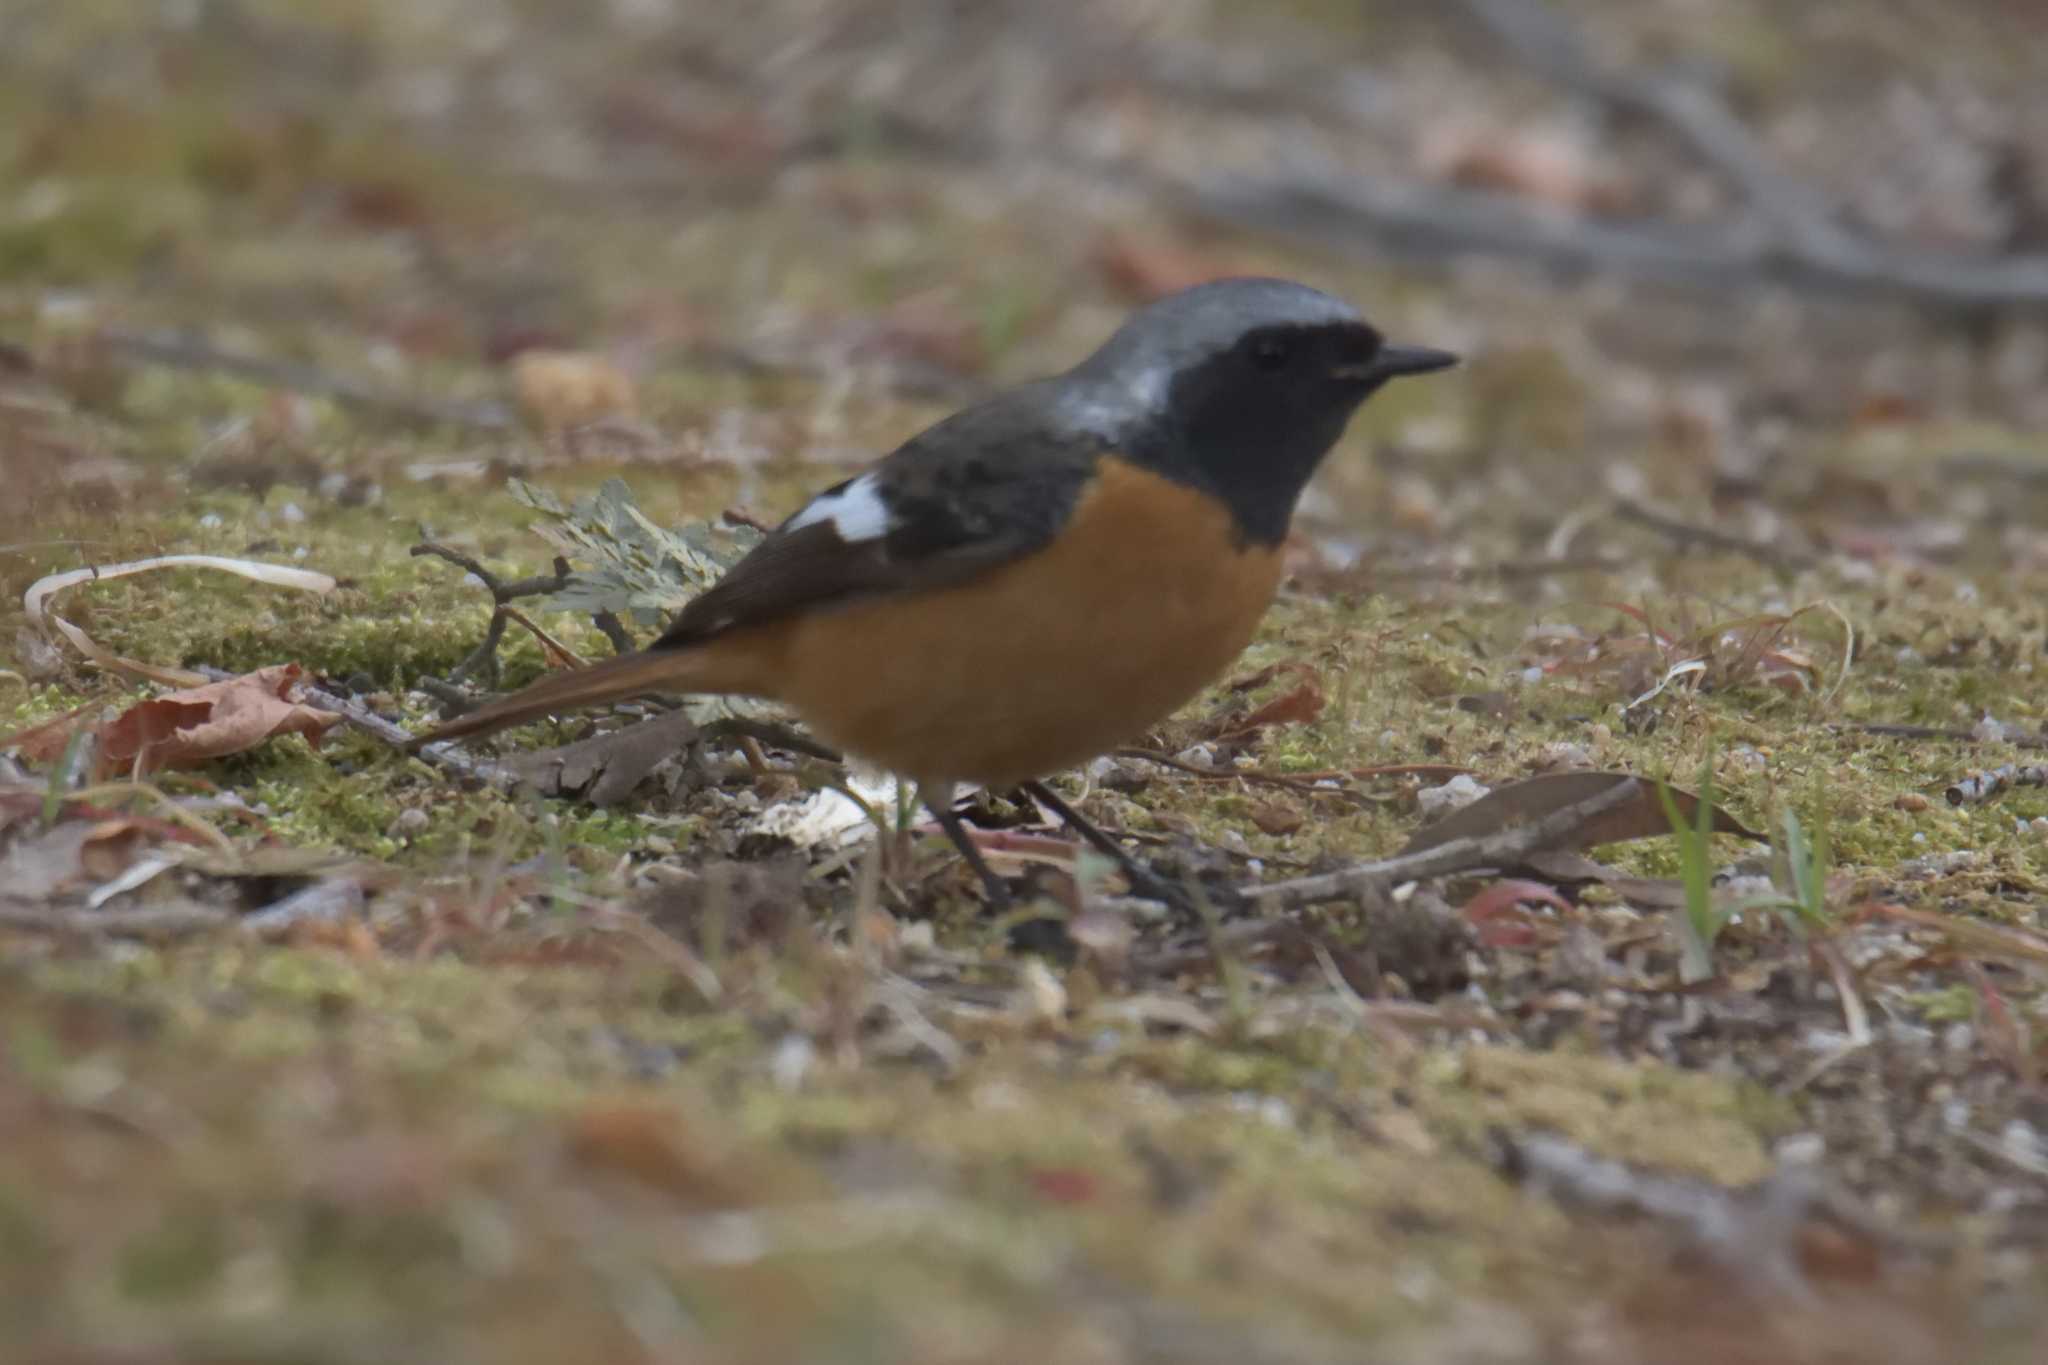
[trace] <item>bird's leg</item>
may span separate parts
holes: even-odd
[[[990,907],[1007,908],[1011,898],[1007,885],[993,873],[959,817],[952,810],[954,787],[951,783],[939,784],[920,784],[920,790],[927,808],[946,835],[981,881]]]
[[[1186,904],[1186,896],[1180,889],[1125,850],[1115,839],[1089,821],[1042,781],[1034,779],[1021,784],[1024,791],[1046,807],[1090,845],[1113,860],[1129,882],[1133,894],[1146,899],[1158,900],[1174,906]]]

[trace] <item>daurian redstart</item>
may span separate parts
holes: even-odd
[[[1294,282],[1244,277],[1200,285],[1146,306],[1073,370],[1005,391],[939,422],[861,472],[813,497],[695,600],[648,649],[545,679],[428,732],[418,745],[489,731],[544,715],[650,692],[737,693],[786,703],[822,738],[911,779],[995,895],[1001,892],[949,808],[955,783],[1024,786],[1129,866],[1129,860],[1037,780],[1139,736],[1214,679],[1250,640],[1282,577],[1282,545],[1298,496],[1359,405],[1389,379],[1443,369],[1457,358],[1440,350],[1390,345],[1346,302]]]

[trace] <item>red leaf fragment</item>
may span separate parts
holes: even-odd
[[[1079,1205],[1094,1202],[1099,1192],[1099,1182],[1092,1173],[1074,1168],[1048,1168],[1031,1171],[1027,1178],[1034,1191],[1049,1202],[1066,1205]]]
[[[1475,895],[1458,912],[1474,926],[1482,943],[1493,947],[1535,947],[1554,935],[1554,927],[1544,924],[1524,907],[1530,903],[1546,905],[1566,914],[1574,907],[1554,889],[1542,883],[1523,879],[1505,879],[1494,883]]]

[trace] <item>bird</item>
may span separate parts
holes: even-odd
[[[481,734],[547,715],[650,693],[739,694],[785,704],[820,738],[910,781],[994,903],[1007,897],[951,807],[960,784],[1024,790],[1154,894],[1162,883],[1043,781],[1140,736],[1210,684],[1248,644],[1283,578],[1283,546],[1299,496],[1363,402],[1389,381],[1454,366],[1452,352],[1391,343],[1345,300],[1292,280],[1240,276],[1196,285],[1146,304],[1073,369],[998,392],[945,418],[802,505],[697,597],[645,648],[541,680],[417,736],[410,748]]]

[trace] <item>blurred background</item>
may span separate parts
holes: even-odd
[[[1749,536],[1988,549],[2041,472],[2021,438],[2048,420],[2048,98],[2038,75],[2043,16],[2028,0],[1779,5],[1757,0],[1005,3],[380,0],[10,0],[0,8],[0,339],[62,402],[13,391],[6,454],[30,489],[86,499],[174,467],[230,480],[258,468],[359,499],[396,481],[565,457],[726,470],[741,501],[762,496],[758,467],[867,459],[966,395],[1073,362],[1137,302],[1217,273],[1289,273],[1352,297],[1394,335],[1471,354],[1464,371],[1377,402],[1308,508],[1328,564],[1428,572],[1559,549],[1557,523],[1592,495],[1711,500]]]

